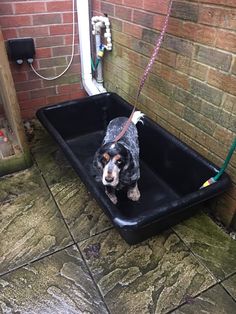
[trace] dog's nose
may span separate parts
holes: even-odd
[[[109,183],[113,182],[114,178],[112,177],[107,177],[109,176],[105,177],[105,180]]]

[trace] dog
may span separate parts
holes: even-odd
[[[140,198],[140,193],[137,182],[140,178],[139,155],[139,148],[138,133],[136,125],[140,120],[143,123],[142,119],[144,114],[139,111],[135,111],[130,124],[124,135],[117,141],[114,141],[116,137],[121,131],[128,119],[125,117],[119,117],[111,120],[107,128],[106,133],[101,146],[95,153],[93,163],[94,170],[96,171],[96,180],[102,183],[105,187],[105,192],[113,204],[117,204],[118,200],[115,191],[120,189],[127,188],[127,197],[133,201],[138,201]]]

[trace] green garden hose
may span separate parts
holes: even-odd
[[[233,154],[236,147],[236,136],[235,139],[233,141],[229,151],[225,160],[219,172],[213,177],[212,177],[205,182],[201,187],[202,188],[206,187],[216,182],[222,175],[227,167],[230,160]]]

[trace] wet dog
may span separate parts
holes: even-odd
[[[140,111],[136,111],[133,116],[132,121],[124,135],[116,142],[115,139],[122,129],[128,118],[124,117],[119,117],[112,120],[107,127],[106,133],[101,146],[96,152],[94,158],[93,165],[96,172],[96,179],[101,182],[105,187],[105,191],[111,201],[115,204],[117,203],[117,197],[114,191],[127,188],[127,197],[133,201],[138,201],[140,197],[140,193],[137,182],[140,177],[139,158],[139,147],[138,134],[136,126],[137,122],[141,120],[144,115]]]

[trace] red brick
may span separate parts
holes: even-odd
[[[99,0],[93,0],[92,3],[92,7],[94,11],[96,11],[100,12],[101,10],[101,1]]]
[[[235,53],[236,51],[236,33],[234,32],[225,31],[221,30],[218,30],[217,33],[216,43],[216,47],[220,48],[224,50],[230,51]]]
[[[79,64],[80,62],[80,55],[76,54],[78,55],[74,55],[73,62],[73,64]],[[66,58],[67,60],[67,64],[69,62],[70,56],[67,56]]]
[[[14,62],[10,60],[9,65],[10,63],[10,68],[13,75],[15,74],[13,73],[20,73],[24,71],[27,72],[29,70],[29,66],[26,62],[19,66],[20,65],[18,65]]]
[[[137,8],[142,9],[143,5],[143,0],[135,0],[137,1],[129,0],[123,0],[123,5],[130,7],[134,7]]]
[[[219,125],[217,125],[215,130],[213,136],[216,140],[220,142],[224,145],[226,145],[230,146],[234,138],[234,133],[225,128]]]
[[[18,101],[29,100],[30,96],[30,92],[28,91],[24,91],[20,92],[17,92],[17,95]]]
[[[74,92],[79,89],[81,89],[81,85],[79,83],[77,84],[64,85],[58,86],[58,88],[57,89],[59,94],[68,94]]]
[[[13,14],[14,10],[13,12],[13,4],[9,3],[2,3],[0,6],[0,15],[4,15]]]
[[[47,104],[55,104],[66,101],[70,100],[70,98],[68,94],[64,94],[66,95],[60,95],[50,96],[46,97],[46,100]]]
[[[235,97],[231,95],[227,95],[223,104],[223,109],[235,115],[236,115],[236,97]]]
[[[71,35],[64,35],[64,44],[67,45],[71,45],[72,44],[72,40],[73,36]],[[79,39],[77,34],[76,36],[75,34],[75,44],[78,44]]]
[[[19,27],[18,30],[19,37],[38,37],[45,36],[49,35],[49,30],[48,26],[44,26],[40,27],[41,26],[34,27],[30,26],[32,27],[25,27],[23,28]]]
[[[16,90],[17,91],[29,91],[34,89],[38,89],[41,88],[41,80],[34,80],[36,81],[32,81],[29,83],[28,81],[24,82],[20,82],[15,84]]]
[[[191,40],[209,45],[213,45],[215,41],[216,33],[219,31],[214,28],[201,25],[193,23],[187,22],[185,24],[184,22],[181,32],[181,37],[184,37]]]
[[[78,99],[83,97],[87,96],[87,94],[84,89],[80,89],[82,90],[69,94],[70,100]]]
[[[170,82],[175,84],[175,85],[184,89],[187,90],[189,89],[189,81],[188,76],[179,72],[174,71],[172,68],[162,65],[159,74],[160,77]]]
[[[222,73],[222,72],[216,70],[210,69],[208,76],[208,83],[218,88],[231,94],[236,95],[236,88],[235,90],[236,82],[236,77],[232,75]]]
[[[73,16],[71,12],[67,13],[63,13],[62,15],[63,19],[63,23],[70,23],[71,24],[73,20]],[[77,17],[75,15],[75,23],[77,21]]]
[[[158,60],[162,63],[163,63],[172,67],[175,67],[176,63],[176,53],[169,51],[165,49],[161,48],[159,51],[159,53],[157,57],[157,61]]]
[[[167,28],[167,33],[168,33],[178,36],[182,36],[182,33],[183,21],[180,20],[175,18],[170,17],[169,20],[169,22]]]
[[[34,68],[39,72],[40,75],[47,77],[52,77],[56,75],[55,70],[56,69],[52,68],[41,69],[38,71],[38,66],[37,68],[34,64]],[[36,79],[37,77],[37,76],[33,71],[29,71],[28,74],[28,80],[31,81]]]
[[[15,14],[30,14],[37,13],[46,12],[45,3],[43,2],[31,2],[17,3],[17,2],[14,4],[15,8]]]
[[[71,55],[72,48],[71,47],[71,46],[60,46],[62,47],[58,47],[52,48],[52,54],[54,57],[58,56]]]
[[[72,11],[72,1],[70,0],[66,1],[57,1],[47,2],[46,4],[47,8],[47,12],[61,12]]]
[[[40,68],[49,68],[57,66],[62,66],[67,64],[67,61],[65,57],[63,56],[64,57],[59,56],[61,57],[56,57],[52,58],[44,59],[39,60]]]
[[[45,88],[41,89],[34,90],[30,92],[31,96],[31,99],[40,98],[45,96],[49,96],[56,95],[56,88],[54,87],[45,87],[47,88],[43,87]]]
[[[235,0],[201,0],[201,3],[213,4],[227,6],[232,7],[236,7],[236,3]]]
[[[2,29],[2,32],[4,40],[13,39],[11,38],[16,38],[17,36],[17,30],[15,29]]]
[[[79,77],[80,71],[80,64],[74,64],[74,62],[73,62],[70,67],[68,71],[71,74],[77,74]],[[58,75],[64,71],[65,67],[65,66],[61,67],[57,67],[55,68],[56,72],[56,75]]]
[[[176,63],[176,68],[177,70],[182,72],[186,74],[189,74],[190,70],[190,65],[191,59],[189,57],[183,56],[179,54],[178,56],[177,54]]]
[[[116,6],[115,9],[115,16],[123,20],[126,20],[131,21],[132,9],[120,6]]]
[[[36,47],[49,47],[63,45],[64,41],[63,42],[63,37],[61,36],[56,36],[52,37],[53,36],[49,37],[36,38]]]
[[[36,57],[39,58],[48,58],[52,56],[51,48],[37,48],[36,53]]]
[[[148,11],[159,13],[165,14],[167,13],[168,3],[169,5],[169,0],[158,1],[156,0],[144,0],[143,3],[143,8]]]
[[[162,29],[164,24],[165,18],[165,16],[161,15],[155,15],[154,18],[153,24],[153,28],[160,30]]]
[[[56,14],[43,14],[33,15],[33,25],[45,25],[54,24],[58,24],[62,22],[62,19],[60,14],[54,13]]]
[[[123,31],[128,34],[138,38],[141,38],[142,36],[142,28],[141,26],[126,22],[124,22],[124,27]]]
[[[114,18],[110,17],[111,27],[113,33],[113,30],[122,31],[122,26],[123,22],[121,20]]]
[[[27,15],[21,15],[17,16],[1,16],[0,19],[0,23],[1,27],[19,27],[32,25],[31,21],[31,17]]]
[[[15,83],[16,82],[22,82],[27,80],[27,76],[26,72],[20,72],[18,73],[14,73],[13,78]]]
[[[45,97],[41,97],[41,98],[32,99],[26,100],[24,100],[20,102],[20,106],[22,110],[29,110],[29,108],[35,108],[35,110],[41,106],[47,105],[46,104]]]
[[[114,16],[114,12],[115,8],[113,4],[108,3],[104,2],[101,2],[101,12],[108,15]]]
[[[115,4],[122,4],[123,2],[123,0],[106,0],[104,1],[109,2]]]
[[[51,26],[50,29],[50,35],[59,35],[68,34],[72,34],[72,30],[73,28],[72,24],[68,25],[68,24],[64,25],[59,25]]]
[[[136,24],[143,25],[143,26],[152,28],[153,26],[154,19],[154,15],[146,12],[135,10],[134,11],[133,16],[133,20]]]
[[[206,66],[200,63],[193,61],[192,60],[190,67],[190,69],[189,74],[193,77],[197,78],[203,81],[205,81],[209,68]],[[181,72],[181,69],[180,70]]]
[[[20,108],[21,110],[21,115],[23,119],[28,120],[34,118],[35,118],[36,110],[36,108],[32,109],[33,108],[27,109],[25,110]]]
[[[236,11],[231,9],[232,10],[216,7],[204,6],[200,6],[199,17],[199,18],[198,22],[203,24],[210,25],[218,27],[232,29],[236,29]]]

